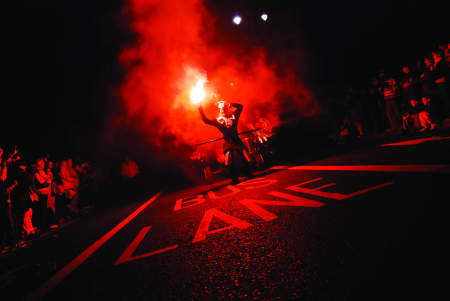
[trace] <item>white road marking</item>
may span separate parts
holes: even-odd
[[[234,228],[245,229],[253,225],[252,224],[233,216],[227,214],[214,208],[206,210],[198,228],[192,243],[200,242],[206,239],[208,235],[213,234]],[[214,217],[218,218],[230,225],[225,227],[213,230],[209,230],[211,222]]]
[[[152,227],[151,226],[147,226],[142,229],[122,254],[115,263],[114,265],[118,265],[127,262],[142,259],[148,257],[165,252],[171,250],[176,249],[179,245],[173,245],[169,247],[138,255],[133,256],[133,255],[140,244]]]
[[[240,200],[239,202],[261,218],[266,221],[270,221],[278,218],[278,216],[258,205],[281,206],[309,207],[320,207],[325,205],[325,203],[312,200],[306,198],[280,192],[276,191],[271,191],[273,192],[269,192],[270,195],[288,200],[288,201],[261,200],[249,199]]]
[[[325,188],[331,187],[337,184],[335,183],[328,183],[330,184],[326,184],[322,186],[314,188],[316,190],[321,190]]]
[[[319,188],[325,188],[331,185],[324,185],[320,187],[316,188],[307,188],[301,187],[304,183],[293,185],[287,188],[287,189],[298,192],[321,197],[326,198],[337,200],[342,200],[359,195],[366,193],[370,191],[385,187],[393,184],[393,182],[387,182],[382,184],[363,189],[352,193],[346,194],[339,193],[335,192],[329,192],[320,190]],[[335,184],[334,182],[330,184]]]
[[[393,143],[383,144],[380,146],[407,146],[420,144],[431,141],[442,140],[450,139],[450,137],[445,137],[435,136],[437,137],[432,137],[416,139],[399,142]]]
[[[49,279],[37,289],[30,294],[27,298],[27,300],[41,300],[47,295],[61,282],[76,269],[85,261],[96,251],[102,246],[123,228],[141,212],[158,198],[162,192],[160,191],[142,205],[126,218],[84,251],[78,256],[56,273]]]
[[[230,197],[230,196],[235,194],[241,191],[240,189],[235,187],[231,185],[227,185],[226,188],[230,190],[231,190],[231,192],[226,194],[218,195],[213,191],[212,190],[207,192],[207,196],[211,199],[213,200],[226,197]]]
[[[432,164],[428,165],[306,165],[294,166],[286,168],[284,166],[273,168],[274,169],[302,170],[325,171],[359,171],[382,172],[413,172],[424,173],[429,172],[446,173],[450,173],[450,165],[441,165],[437,164],[435,165]]]
[[[182,198],[177,200],[174,207],[173,211],[177,211],[183,209],[198,205],[206,201],[205,197],[203,195],[199,194],[199,195]]]

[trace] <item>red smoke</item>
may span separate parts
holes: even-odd
[[[297,80],[295,66],[282,66],[274,62],[269,63],[265,49],[261,48],[252,48],[247,45],[234,45],[230,42],[223,42],[215,28],[215,18],[207,9],[202,0],[128,0],[125,12],[131,19],[130,27],[136,35],[135,42],[123,50],[120,57],[120,63],[126,68],[127,73],[119,90],[125,109],[125,123],[138,129],[148,139],[147,143],[161,147],[176,147],[181,144],[191,145],[221,136],[216,129],[202,123],[196,107],[189,100],[189,92],[199,77],[204,76],[208,79],[207,87],[221,99],[232,102],[242,103],[244,107],[240,123],[240,131],[246,130],[248,122],[252,122],[255,110],[260,109],[262,115],[271,121],[274,127],[280,123],[280,113],[287,111],[295,116],[310,115],[316,111],[312,94]],[[210,116],[214,117],[213,99],[204,104]],[[162,139],[168,135],[175,137],[168,146]]]

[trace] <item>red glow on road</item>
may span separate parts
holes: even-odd
[[[280,123],[279,115],[282,111],[299,114],[314,114],[316,110],[311,93],[296,79],[296,70],[283,67],[275,62],[269,62],[265,49],[231,44],[220,39],[222,33],[215,31],[215,18],[206,8],[202,0],[128,0],[125,12],[131,19],[130,26],[136,34],[136,41],[121,51],[120,62],[128,70],[119,90],[125,109],[124,116],[116,120],[121,125],[131,126],[144,133],[150,143],[164,149],[171,148],[181,143],[191,145],[220,136],[216,129],[203,125],[196,107],[191,101],[196,102],[200,100],[192,100],[192,90],[198,83],[199,79],[203,80],[204,87],[209,93],[201,97],[209,115],[213,115],[214,104],[217,99],[243,103],[244,109],[239,128],[245,130],[257,110],[275,126]],[[295,63],[290,66],[299,65]]]

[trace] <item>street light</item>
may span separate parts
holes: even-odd
[[[233,23],[237,25],[239,25],[241,23],[242,19],[243,18],[239,15],[235,15],[233,18]]]

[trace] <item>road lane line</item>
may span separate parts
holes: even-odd
[[[407,146],[420,144],[431,141],[442,140],[450,139],[450,137],[442,137],[438,136],[436,137],[432,137],[415,139],[411,140],[404,141],[393,143],[383,144],[380,146]]]
[[[272,170],[276,170],[283,169],[287,169],[290,167],[286,165],[276,165],[278,166],[274,166],[269,169]]]
[[[41,300],[57,286],[61,282],[76,269],[85,261],[96,251],[116,234],[123,228],[140,213],[160,196],[162,192],[160,191],[142,205],[126,218],[93,244],[85,250],[68,264],[56,273],[42,285],[28,296],[27,300],[33,301],[37,300]]]
[[[290,170],[304,170],[327,171],[361,171],[384,172],[431,172],[450,173],[450,165],[303,165],[301,166],[295,166],[287,168]]]

